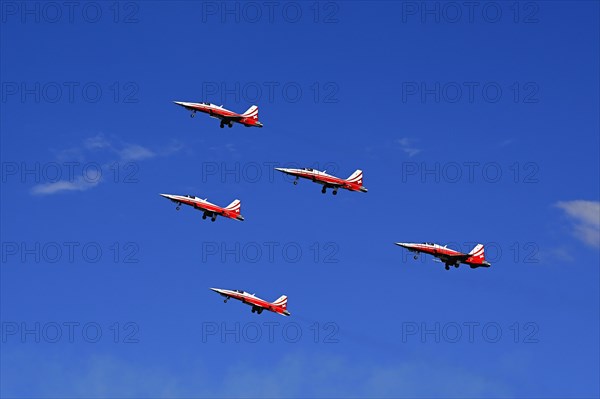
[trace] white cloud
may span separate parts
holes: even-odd
[[[90,150],[107,148],[111,148],[111,143],[101,134],[96,135],[96,136],[89,138],[84,141],[84,146],[85,148]]]
[[[148,159],[155,157],[156,153],[144,146],[137,144],[125,143],[118,140],[108,140],[102,133],[86,139],[83,144],[83,148],[91,152],[96,152],[100,150],[107,150],[119,156],[120,160],[125,161],[134,161]]]
[[[37,361],[28,363],[21,352],[9,355],[11,360],[6,385],[2,387],[2,393],[7,396],[16,396],[20,382],[28,381],[31,396],[40,397],[199,397],[222,398],[274,397],[289,398],[301,397],[316,398],[329,397],[370,398],[459,397],[510,396],[510,392],[500,378],[490,378],[491,373],[450,364],[405,359],[386,364],[367,362],[356,363],[346,356],[318,354],[307,355],[295,352],[285,354],[275,363],[263,367],[253,362],[232,360],[228,366],[219,371],[219,377],[210,374],[210,364],[201,361],[188,365],[185,372],[177,372],[159,365],[131,363],[118,358],[106,356],[91,356],[77,367],[60,358],[51,362],[34,357]],[[31,375],[34,371],[39,376],[31,382]]]
[[[412,157],[416,155],[422,151],[421,149],[415,147],[414,144],[414,140],[405,137],[396,140],[396,143],[400,145],[402,151],[406,153],[409,157]]]
[[[184,148],[183,144],[177,141],[173,141],[157,151],[136,143],[126,143],[118,139],[108,138],[102,134],[87,138],[79,145],[58,152],[57,158],[62,162],[77,160],[81,165],[93,159],[93,163],[102,165],[98,179],[93,176],[85,176],[73,177],[69,180],[64,180],[39,184],[35,185],[31,190],[32,195],[50,195],[65,192],[84,191],[97,186],[103,181],[99,178],[103,171],[111,168],[115,161],[126,162],[133,162],[147,160],[160,156],[170,156]]]
[[[168,156],[173,154],[185,148],[184,144],[181,142],[177,140],[172,140],[169,144],[160,151],[160,155],[163,156]]]
[[[157,155],[152,151],[145,147],[135,144],[127,145],[118,151],[121,158],[121,160],[128,161],[135,161],[153,158]]]
[[[586,244],[596,248],[600,247],[600,201],[574,200],[572,201],[561,201],[555,204],[559,208],[563,210],[569,217],[573,226],[573,234]]]
[[[93,181],[80,177],[72,181],[62,181],[46,183],[36,185],[31,189],[31,193],[35,195],[49,195],[58,193],[66,191],[83,191],[87,190],[96,186],[100,183],[100,179]]]

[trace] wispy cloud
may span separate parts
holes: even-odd
[[[560,201],[554,205],[563,210],[571,220],[574,235],[583,242],[588,245],[596,248],[600,247],[600,201],[575,200],[571,201]]]
[[[107,140],[102,134],[98,134],[98,135],[86,139],[83,144],[86,149],[91,150],[99,149],[110,148],[112,147],[110,141]]]
[[[9,355],[14,361],[6,368],[7,376],[1,392],[7,397],[18,397],[25,382],[34,397],[189,397],[238,398],[271,397],[290,398],[305,397],[310,398],[337,397],[360,398],[437,397],[471,397],[510,396],[511,392],[498,375],[495,379],[488,376],[492,373],[442,363],[406,359],[389,364],[357,363],[345,356],[327,355],[306,355],[296,352],[283,355],[277,362],[268,366],[261,366],[253,362],[234,360],[214,377],[210,372],[210,366],[201,362],[194,363],[183,372],[176,373],[161,365],[131,363],[115,357],[105,356],[91,356],[78,368],[61,358],[51,363],[44,359],[36,362],[25,362],[22,355]],[[35,371],[40,375],[31,384],[31,376]],[[432,378],[437,383],[431,384]]]
[[[118,157],[120,161],[135,161],[153,158],[158,154],[148,148],[138,144],[122,142],[121,140],[110,140],[102,134],[99,134],[95,136],[85,139],[81,149],[91,152],[97,153],[103,150],[113,154]]]
[[[31,190],[32,194],[37,195],[49,195],[67,191],[83,191],[87,190],[96,186],[100,183],[101,179],[93,181],[87,180],[83,177],[79,177],[73,181],[62,181],[39,184],[34,186]]]
[[[183,144],[177,141],[173,141],[159,150],[153,150],[145,146],[134,143],[128,143],[113,137],[109,138],[102,134],[87,138],[77,145],[58,152],[57,158],[63,162],[76,160],[81,163],[94,159],[94,163],[103,164],[102,169],[107,169],[115,162],[134,162],[148,160],[160,156],[169,156],[184,148]],[[85,191],[98,185],[102,182],[102,178],[94,179],[84,175],[67,180],[48,182],[35,185],[31,190],[32,195],[50,195],[65,192]],[[99,157],[103,160],[98,162]]]
[[[396,140],[396,143],[400,145],[401,150],[406,153],[409,157],[412,157],[416,155],[422,151],[420,148],[415,147],[415,143],[414,145],[415,140],[408,138],[404,137]]]
[[[147,148],[140,145],[130,144],[119,150],[118,152],[122,160],[131,161],[135,161],[153,158],[157,154]]]
[[[184,149],[185,147],[183,143],[177,140],[173,140],[165,147],[160,151],[159,155],[162,156],[169,156],[180,151]]]

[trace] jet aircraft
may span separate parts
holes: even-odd
[[[273,302],[269,302],[257,297],[253,294],[239,290],[230,290],[215,288],[209,288],[213,291],[216,292],[225,297],[225,303],[231,298],[238,300],[252,307],[251,312],[261,314],[265,309],[278,314],[286,316],[292,315],[287,310],[287,296],[283,295]]]
[[[190,195],[181,196],[183,195],[159,194],[162,196],[176,203],[177,205],[176,210],[179,210],[181,205],[183,204],[191,206],[203,212],[203,219],[210,217],[213,222],[216,220],[217,216],[221,216],[241,221],[245,221],[243,217],[240,213],[241,205],[241,201],[237,199],[224,208],[211,203],[204,199]]]
[[[190,116],[193,118],[196,112],[201,112],[206,113],[211,117],[220,119],[220,127],[222,128],[226,125],[231,128],[235,122],[248,127],[258,127],[262,128],[263,124],[258,119],[258,107],[255,105],[251,106],[247,111],[242,114],[235,113],[220,106],[206,102],[197,103],[174,101],[174,103],[192,112]]]
[[[369,191],[362,184],[363,178],[363,174],[362,170],[356,170],[351,176],[346,179],[339,178],[328,174],[324,171],[320,171],[312,168],[295,169],[291,168],[275,168],[276,170],[290,175],[295,176],[294,185],[298,185],[298,179],[301,178],[307,179],[317,183],[323,185],[321,192],[325,194],[327,188],[333,188],[332,195],[336,195],[339,188],[345,189],[351,191],[358,191],[365,192]]]
[[[445,269],[449,270],[450,266],[458,268],[461,263],[469,265],[472,268],[485,267],[489,267],[492,265],[485,260],[484,249],[484,244],[478,244],[467,254],[433,243],[405,243],[399,242],[395,244],[415,253],[414,258],[416,260],[421,252],[432,255],[439,259],[441,262],[445,263]]]

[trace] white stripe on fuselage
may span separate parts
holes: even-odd
[[[208,105],[200,103],[190,103],[182,102],[182,104],[185,104],[185,107],[194,110],[205,111],[210,113],[211,110],[219,111],[219,114],[214,116],[215,118],[224,117],[242,117],[242,115],[217,105],[213,104]]]
[[[189,197],[177,195],[171,195],[173,196],[169,199],[175,200],[180,202],[184,202],[189,201],[200,204],[205,204],[213,206],[217,208],[222,208],[217,205],[211,203],[206,200],[202,199],[198,197],[191,198]]]
[[[316,183],[325,184],[330,184],[334,183],[337,184],[341,184],[347,181],[343,179],[329,174],[323,171],[314,170],[310,171],[303,169],[284,169],[286,173],[309,179],[317,179]],[[317,181],[320,179],[324,179],[327,178],[334,180],[335,181]]]
[[[241,300],[241,301],[250,305],[256,305],[256,303],[248,302],[244,300],[250,298],[256,302],[261,302],[266,305],[271,305],[269,302],[255,296],[255,295],[245,292],[242,293],[234,291],[228,290],[223,290],[225,289],[219,291],[222,295],[229,296],[235,299]],[[266,306],[264,307],[268,307],[270,306]]]
[[[446,255],[468,255],[461,252],[436,244],[432,245],[426,244],[408,244],[407,247],[409,247],[408,249],[422,250],[425,251],[425,249],[434,250],[432,251],[442,250],[447,251]]]

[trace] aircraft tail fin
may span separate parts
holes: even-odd
[[[469,253],[468,255],[470,256],[469,261],[473,263],[482,264],[483,264],[487,263],[485,259],[484,246],[483,244],[477,244]]]
[[[224,209],[235,212],[237,214],[239,214],[241,209],[241,201],[238,199],[236,199]]]
[[[477,244],[468,254],[474,256],[480,253],[482,256],[484,253],[484,248],[483,244]]]
[[[356,170],[347,180],[347,181],[358,185],[362,185],[363,175],[363,174],[362,170]]]
[[[258,106],[254,105],[253,105],[241,115],[246,118],[251,118],[255,117],[255,119],[258,119]]]
[[[273,302],[273,305],[278,306],[284,309],[287,309],[287,296],[285,295],[280,296],[277,300]]]

